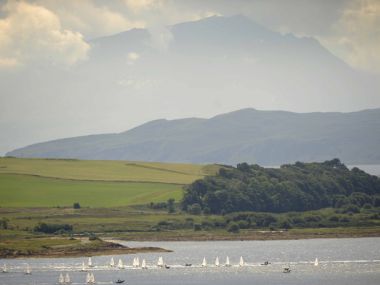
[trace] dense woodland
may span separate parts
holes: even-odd
[[[380,179],[376,176],[370,175],[357,168],[349,170],[338,158],[320,163],[299,163],[282,165],[279,169],[265,168],[255,165],[249,165],[245,163],[238,164],[237,167],[222,167],[217,175],[198,180],[186,187],[182,204],[182,208],[190,213],[223,214],[245,211],[270,212],[282,212],[315,210],[328,207],[339,208],[344,212],[357,212],[359,208],[380,207]]]

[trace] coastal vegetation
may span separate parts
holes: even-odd
[[[218,174],[214,176],[209,176],[194,182],[186,187],[182,205],[183,210],[194,212],[194,208],[200,208],[204,213],[223,214],[240,211],[273,212],[307,211],[330,207],[340,208],[342,213],[358,212],[361,207],[371,208],[380,206],[380,178],[366,173],[357,168],[349,169],[337,159],[320,163],[304,163],[286,164],[277,169],[261,167],[257,165],[249,165],[243,162],[234,167],[225,167],[220,169]]]
[[[236,167],[216,165],[211,166],[166,164],[135,163],[136,178],[126,170],[123,176],[122,165],[130,165],[125,169],[130,169],[131,162],[113,162],[105,161],[103,167],[106,173],[108,167],[120,167],[117,182],[103,174],[102,179],[96,179],[101,167],[100,161],[85,161],[0,158],[0,253],[1,257],[48,255],[110,252],[116,250],[101,242],[111,238],[129,240],[202,240],[225,239],[281,239],[359,236],[380,236],[380,216],[379,179],[355,168],[349,171],[338,159],[320,163],[299,163],[283,166],[278,169],[269,169],[243,163]],[[153,171],[159,171],[163,176],[148,176]],[[225,199],[219,204],[213,204],[220,195]],[[182,184],[185,173],[190,182]],[[83,249],[84,244],[92,247]],[[136,181],[145,177],[146,181]],[[257,197],[263,200],[256,202]]]

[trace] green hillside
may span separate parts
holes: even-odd
[[[154,183],[118,182],[88,181],[81,181],[47,178],[23,175],[0,174],[0,194],[2,198],[0,204],[1,207],[44,207],[67,206],[72,206],[74,202],[79,202],[81,206],[102,207],[113,207],[140,204],[146,204],[150,202],[156,202],[165,201],[170,198],[180,199],[182,195],[182,186],[176,184]]]
[[[13,174],[23,174],[34,175],[53,178],[58,178],[74,180],[118,181],[149,182],[155,182],[181,184],[188,184],[207,175],[215,174],[219,167],[215,165],[203,165],[171,163],[144,162],[122,161],[110,161],[55,159],[30,159],[8,158],[0,158],[0,173]]]
[[[121,161],[92,161],[70,160],[28,159],[6,158],[0,158],[0,194],[2,198],[0,202],[0,207],[57,207],[72,206],[74,202],[79,202],[82,206],[99,207],[113,207],[146,204],[153,202],[163,202],[170,198],[180,200],[182,196],[182,186],[202,177],[216,172],[218,166],[209,166],[185,164],[152,163]]]

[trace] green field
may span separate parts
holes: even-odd
[[[170,198],[174,198],[178,201],[182,196],[182,186],[175,184],[153,183],[119,182],[79,181],[37,177],[24,175],[4,174],[0,174],[0,194],[1,196],[0,207],[59,207],[72,206],[74,202],[79,202],[81,206],[89,207],[114,207],[141,204],[146,204],[150,202],[156,202],[165,201]]]
[[[0,207],[71,207],[74,202],[79,202],[82,207],[115,207],[146,204],[153,202],[163,202],[173,197],[178,202],[182,196],[182,186],[207,175],[215,173],[219,167],[215,165],[210,166],[186,164],[152,163],[121,161],[93,161],[71,160],[35,159],[0,158]]]
[[[20,174],[35,175],[45,177],[75,180],[117,181],[142,182],[157,182],[175,184],[189,184],[195,180],[211,174],[215,174],[219,167],[215,165],[203,165],[170,163],[144,162],[122,161],[107,161],[85,160],[53,159],[30,159],[8,158],[0,158],[0,173],[13,174]]]

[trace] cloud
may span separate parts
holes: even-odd
[[[339,20],[333,25],[331,35],[321,39],[324,44],[334,52],[344,58],[348,63],[354,67],[365,70],[377,73],[380,73],[380,2],[376,0],[355,0],[343,11]]]
[[[125,2],[129,9],[136,13],[140,12],[140,11],[149,9],[161,7],[163,6],[165,1],[161,0],[125,0]]]
[[[140,57],[141,56],[137,53],[135,52],[131,52],[127,54],[127,64],[129,65],[133,65]]]
[[[136,61],[140,57],[138,53],[133,52],[129,52],[131,53],[128,53],[128,59],[132,61]]]
[[[48,8],[56,13],[60,18],[64,26],[76,31],[79,31],[88,38],[93,38],[101,36],[110,35],[134,28],[145,28],[145,22],[142,18],[134,19],[127,14],[123,9],[126,4],[122,4],[119,8],[115,3],[115,1],[104,2],[100,4],[90,0],[72,1],[37,0],[39,4]]]
[[[19,66],[32,62],[46,62],[56,64],[71,65],[81,60],[86,59],[87,53],[90,47],[84,40],[80,33],[62,28],[59,18],[52,12],[44,7],[24,2],[10,2],[2,7],[2,11],[6,16],[0,20],[0,65],[2,68]]]

